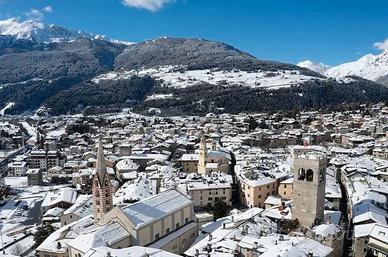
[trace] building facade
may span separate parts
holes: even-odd
[[[298,219],[299,223],[304,226],[309,226],[319,221],[323,221],[324,215],[325,193],[327,159],[325,155],[317,152],[307,152],[303,154],[294,156],[294,160],[293,171],[294,175],[293,186],[293,219]]]

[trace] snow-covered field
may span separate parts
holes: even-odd
[[[13,188],[24,187],[28,185],[28,182],[27,177],[4,177],[5,185],[7,185],[13,187]]]
[[[127,79],[134,75],[145,76],[143,75],[148,75],[157,79],[161,80],[163,85],[168,87],[183,88],[189,87],[204,82],[212,84],[229,85],[242,85],[254,88],[269,88],[274,89],[298,85],[306,81],[317,78],[300,74],[300,71],[285,71],[269,72],[265,71],[249,72],[237,70],[229,71],[198,70],[189,70],[181,71],[180,67],[171,66],[159,67],[161,68],[146,69],[138,71],[132,70],[133,71],[111,72],[101,75],[93,79],[94,84],[104,80],[112,80]]]
[[[47,136],[52,137],[60,137],[62,135],[66,133],[65,128],[60,128],[58,129],[52,130],[47,132]]]

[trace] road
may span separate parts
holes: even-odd
[[[349,221],[348,206],[347,208],[348,203],[348,199],[346,191],[345,186],[340,182],[342,197],[340,205],[340,210],[342,214],[342,216],[345,232],[344,240],[343,251],[342,257],[347,257],[352,256],[352,236],[353,234],[352,225]]]

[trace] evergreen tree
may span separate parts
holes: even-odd
[[[36,247],[40,245],[49,235],[55,231],[55,228],[50,224],[45,224],[44,226],[38,227],[36,232],[34,235],[35,245]]]

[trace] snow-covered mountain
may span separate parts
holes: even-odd
[[[16,18],[12,18],[0,21],[0,35],[11,36],[17,39],[30,40],[36,43],[63,42],[73,40],[80,37],[92,38],[100,38],[101,36],[81,31],[77,31],[64,28],[60,26],[54,25],[48,25],[40,22],[28,20],[29,21],[21,21]]]
[[[310,60],[307,60],[297,63],[297,66],[309,69],[318,73],[324,74],[323,73],[325,72],[332,67],[327,65],[326,65],[322,63],[317,63]]]
[[[333,67],[327,70],[324,74],[329,77],[339,78],[347,76],[352,75],[358,76],[366,79],[379,82],[383,82],[383,79],[388,76],[388,50],[386,50],[380,54],[375,55],[371,54],[368,54],[355,61],[342,64],[338,66]]]

